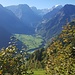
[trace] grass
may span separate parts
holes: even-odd
[[[15,37],[18,39],[27,46],[27,50],[38,48],[41,44],[42,45],[43,40],[41,36],[35,36],[22,34],[15,34]]]
[[[34,70],[34,74],[32,75],[46,75],[46,71],[44,70],[43,70],[37,69],[39,70]]]
[[[46,72],[46,70],[40,69],[36,69],[38,70],[33,70],[34,74],[31,75],[47,75]]]

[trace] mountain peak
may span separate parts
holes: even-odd
[[[61,6],[59,5],[55,5],[55,7]]]
[[[62,9],[62,12],[63,10],[66,14],[66,15],[70,14],[74,14],[75,12],[75,5],[70,4],[66,4]]]
[[[0,7],[2,8],[3,7],[0,3]]]
[[[24,7],[28,8],[30,7],[26,4],[21,4],[17,5],[20,7]]]
[[[68,7],[72,8],[75,7],[75,5],[69,4],[67,4],[63,7],[66,8],[70,8]]]
[[[60,4],[56,5],[52,7],[53,9],[58,8],[62,8],[62,5],[58,5]]]
[[[75,6],[75,5],[69,4],[64,5],[67,6]]]
[[[1,3],[0,6],[2,6]]]

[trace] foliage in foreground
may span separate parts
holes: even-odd
[[[41,69],[39,68],[44,69],[45,67],[45,63],[44,63],[46,55],[46,52],[44,48],[40,48],[42,49],[37,50],[33,53],[31,54],[27,63],[28,66],[29,64],[28,68],[37,69]]]
[[[26,52],[22,52],[22,49],[19,53],[18,50],[15,45],[11,45],[6,48],[2,48],[0,51],[0,75],[9,75],[7,74],[12,75],[30,75],[28,74],[32,75],[33,74],[32,70],[29,74],[27,71],[28,71],[26,67]]]
[[[50,75],[75,75],[75,22],[71,22],[71,23],[63,27],[63,31],[62,32],[58,37],[57,39],[53,40],[52,44],[47,48],[47,54],[46,67],[47,73]]]
[[[64,26],[62,31],[61,33],[57,38],[53,39],[52,43],[50,44],[46,50],[45,49],[41,49],[34,52],[30,57],[29,62],[28,64],[31,66],[28,66],[36,69],[36,70],[41,68],[46,69],[46,74],[49,75],[75,75],[75,22],[70,22],[72,23],[65,25],[67,26]]]

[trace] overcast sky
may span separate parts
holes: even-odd
[[[46,8],[51,8],[52,6],[60,4],[60,5],[71,4],[75,5],[75,0],[0,0],[0,4],[2,4],[4,6],[14,5],[23,4],[27,4],[31,7],[32,6],[34,6],[41,9]]]

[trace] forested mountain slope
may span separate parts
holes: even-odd
[[[37,29],[37,33],[43,36],[43,38],[44,36],[46,40],[47,40],[57,35],[61,32],[62,28],[62,26],[64,26],[67,22],[71,22],[75,17],[75,5],[68,5],[68,4],[64,6],[55,16],[55,17],[50,20],[43,23],[43,22],[38,25]]]

